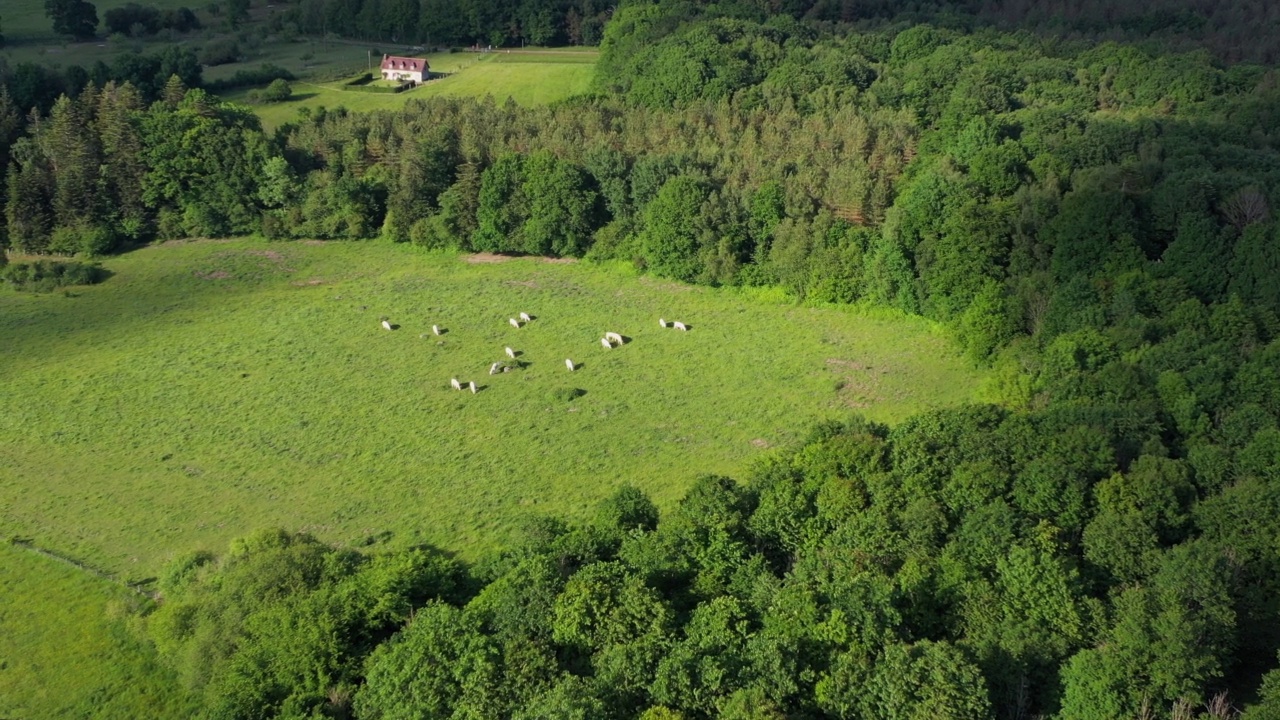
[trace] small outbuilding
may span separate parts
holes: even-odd
[[[429,62],[423,58],[418,58],[384,55],[381,64],[381,76],[383,80],[402,81],[410,81],[416,83],[420,83],[429,78]]]

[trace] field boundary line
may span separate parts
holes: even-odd
[[[32,540],[13,538],[9,541],[10,546],[59,562],[106,581],[154,601],[159,599],[159,593],[146,591],[134,584],[121,579],[113,574],[67,555],[38,546]]]

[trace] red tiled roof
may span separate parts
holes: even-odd
[[[406,72],[421,72],[426,73],[429,69],[429,65],[428,61],[422,58],[415,58],[384,55],[381,65],[381,70],[386,70]]]

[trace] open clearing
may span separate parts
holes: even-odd
[[[319,83],[300,81],[293,83],[294,95],[290,101],[250,106],[269,129],[296,119],[301,109],[334,108],[342,107],[354,111],[397,109],[412,100],[423,100],[435,97],[482,97],[490,94],[499,104],[509,98],[522,105],[546,104],[587,92],[593,76],[596,53],[588,51],[515,51],[491,53],[439,53],[426,56],[434,71],[445,75],[406,92],[395,94],[357,92],[345,88],[342,82]],[[223,97],[231,101],[246,103],[249,89],[225,93]]]
[[[127,591],[63,563],[6,544],[0,546],[0,717],[13,718],[95,717],[125,720],[190,717],[194,712],[172,674],[166,670],[149,646],[139,641],[124,619],[139,599]]]
[[[927,406],[970,400],[980,379],[923,320],[763,302],[739,292],[685,286],[582,263],[550,263],[534,258],[482,264],[382,243],[284,243],[209,241],[152,247],[106,261],[114,276],[102,285],[38,297],[0,291],[0,392],[6,411],[0,418],[0,525],[12,535],[138,581],[150,578],[171,556],[201,548],[221,551],[230,538],[273,524],[350,544],[381,536],[396,542],[429,542],[469,556],[504,543],[517,519],[530,510],[576,516],[624,482],[635,483],[668,508],[699,473],[736,473],[754,456],[803,432],[812,421],[858,412],[890,423]],[[486,373],[509,345],[522,352],[523,370],[491,377]],[[634,339],[622,349],[604,350],[598,339],[610,329]],[[481,385],[478,395],[449,389],[451,376]],[[658,328],[658,317],[691,323],[688,333]],[[522,310],[537,319],[518,331],[506,322]],[[586,392],[570,402],[555,396],[567,388]],[[391,333],[379,327],[383,315],[401,327]],[[583,365],[571,375],[563,365],[567,357]],[[439,338],[430,334],[433,322],[448,330]]]

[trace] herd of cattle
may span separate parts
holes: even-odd
[[[621,334],[614,332],[606,332],[600,340],[601,345],[606,349],[612,349],[626,344],[626,339]],[[463,383],[455,377],[450,380],[451,388],[459,391],[469,389],[474,395],[479,389],[474,381]],[[514,328],[519,329],[533,321],[533,317],[525,312],[520,312],[518,318],[509,318],[508,322]],[[489,375],[493,375],[511,371],[513,366],[500,361],[490,364]],[[664,318],[659,318],[660,327],[688,331],[688,327],[680,321],[667,322]],[[565,365],[570,372],[574,371],[580,366],[571,359],[565,358]],[[385,317],[381,322],[381,328],[390,331],[397,328]],[[518,353],[508,345],[504,350],[509,359],[515,360]],[[432,333],[438,337],[445,332],[437,325],[432,325]]]

